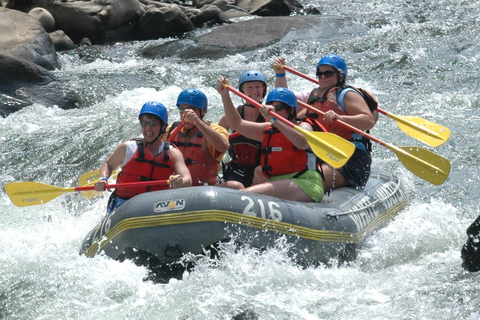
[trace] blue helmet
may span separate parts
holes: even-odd
[[[286,88],[282,87],[277,87],[270,91],[266,99],[266,104],[269,104],[274,101],[279,101],[286,104],[291,107],[294,107],[296,112],[298,107],[297,98],[294,93],[290,90]]]
[[[340,73],[342,73],[344,77],[344,81],[346,81],[347,77],[347,66],[344,60],[339,56],[335,54],[327,54],[320,60],[317,66],[317,70],[318,72],[318,67],[322,65],[328,65],[332,66],[337,69]]]
[[[151,114],[156,116],[160,118],[164,123],[168,123],[168,114],[167,110],[164,105],[160,103],[155,101],[151,101],[144,104],[141,109],[139,114],[139,118],[144,114]]]
[[[178,97],[176,105],[178,109],[180,104],[186,104],[191,105],[199,109],[204,109],[206,113],[207,112],[207,108],[208,102],[206,95],[201,91],[197,89],[195,89],[189,88],[191,89],[186,89],[181,92]]]
[[[239,90],[243,92],[241,88],[243,84],[247,82],[258,81],[262,82],[265,86],[265,90],[263,96],[267,95],[266,94],[266,90],[267,84],[266,78],[263,73],[259,70],[249,70],[244,72],[241,76],[239,80]]]

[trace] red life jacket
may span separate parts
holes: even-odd
[[[319,110],[325,112],[329,110],[333,110],[337,113],[341,115],[347,114],[344,106],[343,97],[341,101],[337,101],[337,97],[342,97],[341,92],[346,89],[352,89],[361,95],[367,105],[372,113],[377,110],[378,102],[376,98],[368,91],[361,88],[350,86],[345,86],[341,87],[335,87],[329,88],[321,95],[321,89],[317,88],[311,91],[308,101],[308,104],[310,104]],[[312,118],[316,122],[324,125],[324,128],[330,132],[335,133],[351,141],[360,141],[365,144],[367,151],[372,152],[372,145],[370,140],[354,132],[351,132],[342,126],[335,125],[334,123],[320,120],[319,115],[311,111],[307,111],[307,118]],[[369,134],[369,129],[365,131]]]
[[[197,131],[192,136],[188,137],[181,130],[172,142],[182,153],[185,160],[185,163],[189,170],[192,178],[192,186],[200,186],[205,184],[212,185],[216,185],[216,177],[219,170],[219,162],[213,158],[207,149],[203,133],[197,128],[192,128]]]
[[[241,135],[232,135],[229,141],[230,143],[229,154],[233,161],[242,166],[250,167],[254,167],[258,165],[260,160],[260,152],[261,144],[259,141],[253,140]],[[244,119],[244,106],[239,106],[237,109],[242,119]],[[265,118],[260,114],[255,122],[261,123],[265,122]]]
[[[324,95],[320,95],[321,91],[321,88],[316,88],[311,92],[307,103],[311,105],[318,110],[325,113],[330,110],[334,111],[340,115],[348,115],[337,103],[337,88],[332,88],[326,90]],[[329,132],[334,133],[350,141],[352,138],[352,131],[333,122],[328,121],[324,121],[322,117],[318,117],[318,114],[315,116],[313,112],[307,110],[307,117],[315,119],[320,124]]]
[[[173,158],[170,152],[170,144],[165,141],[163,150],[158,155],[153,155],[149,149],[144,147],[143,139],[136,139],[137,149],[135,153],[132,157],[122,168],[122,170],[117,179],[117,183],[122,183],[146,181],[161,180],[167,180],[173,173],[174,169]],[[151,191],[168,189],[169,187],[165,185],[158,185],[160,186],[138,187],[120,188],[115,191],[117,196],[128,199],[134,197],[135,195]]]
[[[301,150],[295,147],[291,141],[278,129],[271,125],[264,130],[261,153],[261,161],[262,171],[267,177],[306,171],[307,169],[307,155],[306,150]]]
[[[324,132],[328,132],[324,126],[323,125],[318,119],[318,114],[312,112],[308,114],[306,118],[298,119],[299,120],[302,122],[306,122],[310,124],[312,126],[313,130],[313,131]]]

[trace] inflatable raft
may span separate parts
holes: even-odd
[[[234,241],[238,243],[260,248],[272,247],[280,237],[284,237],[290,245],[289,251],[297,262],[304,264],[326,263],[332,258],[341,261],[348,261],[356,258],[356,251],[373,231],[389,221],[408,204],[408,196],[398,179],[393,175],[381,172],[373,172],[364,190],[341,188],[333,191],[320,203],[293,202],[231,189],[211,186],[195,187],[152,192],[139,195],[131,199],[101,221],[87,235],[79,252],[89,257],[103,254],[120,261],[142,255],[148,255],[160,264],[167,264],[178,261],[184,254],[191,253],[195,255],[205,254],[205,250],[226,241]]]

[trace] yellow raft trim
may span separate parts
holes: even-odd
[[[251,216],[229,211],[210,210],[194,211],[152,216],[130,218],[122,220],[118,223],[104,235],[83,252],[88,257],[93,257],[115,238],[123,232],[128,230],[170,225],[206,222],[220,222],[246,226],[253,228],[280,233],[309,240],[323,242],[350,243],[356,244],[363,242],[365,238],[381,225],[392,219],[396,215],[408,204],[408,200],[404,200],[399,202],[393,207],[378,216],[361,231],[354,233],[326,230],[318,230],[287,223]],[[101,227],[100,223],[97,227]]]

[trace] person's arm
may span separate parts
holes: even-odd
[[[220,120],[218,124],[223,127],[228,131],[230,128],[230,126],[225,115],[223,115]]]
[[[115,169],[121,165],[125,157],[126,153],[126,142],[122,142],[124,143],[119,144],[114,151],[107,159],[100,168],[100,180],[94,186],[96,191],[104,191],[106,185],[108,181],[107,180]]]
[[[227,79],[225,77],[221,77],[217,83],[216,88],[220,95],[221,95],[225,113],[225,117],[226,117],[229,124],[232,129],[238,132],[242,135],[253,140],[262,141],[263,136],[263,132],[269,124],[268,122],[260,123],[249,121],[242,119],[232,102],[229,91],[225,86],[229,84]]]
[[[213,147],[216,150],[220,153],[223,153],[227,151],[229,147],[228,132],[222,127],[225,131],[225,135],[218,131],[214,129],[204,121],[199,121],[196,125],[199,129],[204,135],[204,137]]]
[[[350,91],[345,94],[344,101],[344,105],[346,109],[347,115],[339,115],[330,109],[325,115],[325,121],[333,121],[333,119],[338,119],[357,128],[361,130],[368,130],[372,128],[375,124],[374,117],[371,112],[363,98],[357,92]]]
[[[174,174],[170,178],[170,184],[173,188],[177,188],[188,187],[192,185],[192,181],[190,172],[185,163],[182,153],[177,149],[174,148],[170,149],[174,164]]]
[[[284,70],[283,66],[285,65],[285,58],[276,58],[274,62],[273,63],[273,68],[275,72],[276,76],[275,77],[275,87],[283,87],[288,88],[288,87],[285,68]]]

